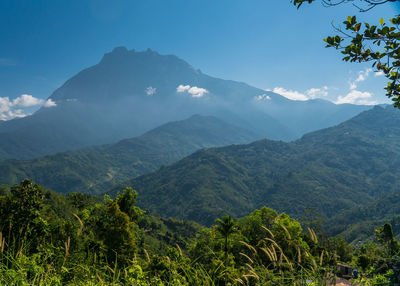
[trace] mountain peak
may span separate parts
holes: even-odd
[[[123,46],[118,46],[120,47],[115,47],[111,53],[114,54],[125,54],[129,52],[127,48]],[[133,49],[132,51],[134,51]]]
[[[161,55],[156,51],[155,51],[150,48],[147,49],[143,51],[137,51],[134,49],[130,50],[128,49],[124,46],[118,46],[120,47],[115,47],[111,52],[107,53],[105,53],[101,62],[114,62],[120,60],[126,60],[139,57],[143,57],[145,58],[149,56],[155,56],[166,57]]]
[[[119,55],[136,54],[134,53],[141,54],[139,53],[146,54],[159,54],[157,51],[153,50],[151,48],[147,48],[145,51],[137,51],[134,49],[129,50],[129,49],[124,46],[117,46],[119,47],[115,47],[110,53],[105,53],[108,54]]]
[[[151,49],[152,48],[147,48],[147,51],[146,49],[145,53],[150,54],[158,54],[158,52]]]
[[[173,55],[162,55],[150,48],[144,51],[130,50],[125,47],[120,46],[105,54],[99,63],[82,71],[67,81],[64,85],[54,92],[51,98],[58,101],[66,101],[72,98],[81,101],[94,101],[127,97],[131,98],[135,96],[143,99],[146,95],[146,91],[149,87],[154,88],[157,93],[166,96],[173,94],[174,96],[177,87],[181,84],[192,84],[199,81],[199,73],[185,61]]]

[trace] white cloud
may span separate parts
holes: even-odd
[[[179,85],[177,88],[177,92],[180,93],[182,93],[190,89],[190,85]]]
[[[304,94],[297,91],[292,90],[288,90],[282,87],[275,87],[272,91],[289,99],[294,100],[299,100],[303,101],[308,100],[308,97]]]
[[[12,106],[12,102],[10,101],[8,97],[0,97],[0,113],[3,112],[7,111]]]
[[[375,105],[379,103],[378,101],[373,99],[374,95],[370,92],[364,91],[364,92],[357,89],[358,88],[358,84],[367,80],[369,76],[374,70],[370,68],[358,72],[358,77],[354,80],[349,80],[349,87],[350,91],[344,96],[338,96],[335,102],[337,104],[341,104],[345,103],[361,105]],[[374,73],[375,78],[376,77],[384,75],[383,71],[379,71]]]
[[[13,102],[13,106],[24,107],[30,107],[39,105],[44,103],[44,100],[42,99],[36,98],[31,95],[27,94],[22,94],[21,96],[14,99]]]
[[[271,100],[271,97],[270,96],[266,94],[261,94],[263,95],[259,95],[254,97],[256,99],[254,100],[260,101],[264,101]]]
[[[338,104],[348,103],[352,104],[363,105],[375,105],[379,103],[375,100],[371,100],[373,94],[369,92],[364,92],[353,89],[345,96],[339,96],[336,101],[335,103]]]
[[[189,93],[192,97],[197,98],[203,97],[206,94],[210,92],[206,89],[195,86],[185,85],[179,85],[176,90],[179,93],[185,93],[185,92]]]
[[[24,108],[34,107],[42,105],[45,107],[51,107],[56,106],[56,103],[50,99],[46,101],[42,99],[36,98],[31,95],[26,94],[22,94],[22,95],[18,97],[13,100],[10,100],[9,97],[0,97],[0,120],[7,120],[24,117],[31,114],[25,112]]]
[[[276,87],[272,90],[268,89],[265,90],[267,91],[272,91],[285,97],[292,100],[298,100],[305,101],[310,99],[314,99],[318,98],[327,97],[329,88],[326,86],[322,86],[324,87],[316,88],[311,88],[307,90],[303,93],[295,90],[289,90],[282,87]]]
[[[15,109],[14,101],[9,101],[11,100],[7,97],[0,97],[0,120],[9,120],[15,118],[22,117],[26,116],[21,109]]]
[[[351,81],[349,82],[351,91],[352,90],[355,90],[357,88],[358,84],[359,83],[364,81],[368,78],[369,74],[373,71],[371,68],[368,68],[363,71],[359,71],[358,73],[358,77],[353,81]]]
[[[357,78],[352,82],[354,85],[350,85],[350,88],[347,94],[336,96],[331,93],[336,89],[333,87],[323,86],[319,88],[310,88],[304,92],[294,90],[286,89],[282,87],[276,87],[271,90],[266,88],[266,91],[271,91],[292,100],[297,100],[304,101],[319,98],[324,98],[331,101],[336,104],[344,104],[344,103],[360,105],[374,105],[379,104],[379,101],[374,98],[374,94],[370,92],[366,91],[361,91],[356,88],[358,83],[366,80],[369,75],[372,71],[372,69],[368,69],[359,72]],[[263,95],[254,97],[256,100],[260,100],[264,99]]]
[[[306,94],[309,99],[312,99],[324,97],[328,96],[328,87],[326,86],[321,87],[323,88],[311,88],[306,91]]]
[[[156,94],[157,90],[158,89],[151,87],[153,86],[149,86],[148,88],[147,86],[145,93],[146,91],[146,95],[151,96],[155,94]]]
[[[4,121],[16,118],[21,118],[27,116],[27,114],[25,114],[24,115],[23,110],[19,109],[15,110],[9,110],[5,112],[1,112],[0,115],[0,120]]]
[[[53,100],[49,98],[43,105],[43,107],[49,108],[50,107],[54,107],[58,105],[53,101]]]
[[[191,97],[201,97],[208,93],[208,90],[194,86],[192,87],[187,91],[193,96]]]
[[[0,120],[7,120],[8,116],[9,118],[9,114],[11,107],[12,103],[10,101],[8,97],[0,97]]]

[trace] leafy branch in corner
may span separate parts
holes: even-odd
[[[382,73],[388,80],[387,86],[385,88],[386,94],[393,102],[394,107],[400,108],[400,86],[399,82],[400,76],[400,31],[399,27],[400,21],[400,14],[386,22],[381,18],[378,25],[372,25],[368,23],[363,23],[357,20],[356,16],[348,16],[346,21],[343,22],[344,28],[334,26],[334,28],[339,35],[329,36],[323,40],[327,43],[326,47],[332,47],[342,52],[344,61],[361,63],[366,62],[372,62],[372,66],[376,72]],[[321,0],[324,5],[329,6],[334,6],[350,2],[362,12],[365,12],[379,5],[391,2],[396,2],[400,0],[360,0],[356,2],[364,3],[365,7],[361,7],[355,4],[356,0]],[[304,3],[312,3],[317,0],[292,0],[291,2],[298,8]]]
[[[361,12],[365,12],[370,10],[379,5],[381,5],[390,2],[396,2],[400,0],[346,0],[321,0],[322,4],[327,7],[337,6],[338,5],[346,3],[351,3]],[[308,3],[310,4],[317,1],[318,0],[292,0],[293,4],[299,8],[300,8],[303,3]],[[361,4],[362,5],[357,5],[356,2],[360,2]]]
[[[356,16],[350,16],[343,23],[345,26],[345,30],[335,27],[340,35],[330,36],[323,40],[327,43],[326,47],[332,47],[338,49],[344,55],[343,60],[349,62],[372,62],[372,66],[379,72],[383,73],[388,80],[388,84],[385,88],[387,96],[392,99],[395,107],[400,108],[400,86],[399,82],[400,76],[400,29],[399,31],[400,15],[389,20],[392,25],[387,25],[382,17],[377,25],[371,25],[368,23],[362,23],[357,21]]]

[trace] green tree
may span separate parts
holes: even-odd
[[[4,208],[1,212],[1,221],[3,225],[0,225],[0,229],[2,229],[4,234],[13,236],[14,243],[19,245],[17,247],[22,247],[26,241],[30,241],[30,250],[34,250],[45,238],[48,232],[48,222],[43,217],[41,213],[45,195],[44,189],[30,180],[26,179],[18,185],[15,185],[11,188],[9,196],[6,197],[4,201]]]
[[[289,259],[293,259],[297,257],[298,253],[298,248],[303,249],[308,249],[309,248],[306,242],[303,240],[302,235],[303,230],[300,223],[286,214],[282,213],[277,218],[274,225],[271,229],[274,234],[274,239],[278,244],[284,250],[286,255]]]
[[[229,251],[229,239],[231,235],[235,232],[235,221],[230,217],[232,216],[223,216],[222,219],[216,219],[217,226],[216,228],[217,230],[223,238],[224,239],[224,243],[225,263],[225,267],[227,270],[228,265]],[[227,272],[225,272],[225,286],[227,283]]]
[[[385,223],[382,227],[378,228],[375,233],[376,235],[377,241],[384,245],[387,255],[390,256],[394,255],[399,251],[399,247],[398,243],[394,237],[392,227],[390,223]]]
[[[249,216],[242,218],[238,220],[238,224],[242,235],[247,238],[248,243],[251,245],[255,245],[266,236],[266,231],[263,227],[270,229],[274,224],[274,219],[278,216],[277,212],[270,208],[266,207],[262,207],[261,209],[253,211]]]
[[[143,211],[139,208],[133,205],[136,203],[136,199],[138,195],[139,194],[135,191],[131,189],[133,188],[128,187],[121,193],[117,195],[116,200],[120,208],[120,210],[128,215],[132,221],[136,221],[140,218],[139,217],[143,215]]]
[[[392,100],[395,107],[400,109],[400,31],[399,27],[400,21],[400,14],[386,21],[382,17],[377,25],[368,24],[357,20],[356,16],[349,16],[343,23],[345,27],[334,27],[338,33],[337,35],[329,36],[325,39],[326,47],[332,47],[342,52],[344,61],[361,63],[366,62],[371,62],[375,71],[383,73],[387,79],[386,94]],[[391,2],[397,2],[400,0],[362,0],[358,1],[352,0],[321,0],[322,3],[328,6],[333,6],[350,2],[361,12],[368,11],[376,6]],[[317,2],[317,0],[292,0],[291,2],[299,8],[303,4]],[[355,4],[361,2],[362,6]]]
[[[378,258],[383,256],[383,252],[382,248],[376,243],[374,242],[370,242],[360,246],[355,252],[356,262],[357,266],[361,267],[362,270],[367,271],[378,259]]]
[[[385,223],[384,225],[376,230],[376,236],[379,243],[386,244],[390,242],[390,241],[394,239],[393,231],[391,226],[389,223]]]
[[[119,264],[120,263],[124,265],[132,258],[135,252],[136,248],[135,225],[130,221],[129,216],[125,213],[121,211],[119,205],[115,202],[114,202],[107,206],[106,211],[103,218],[103,227],[102,232],[104,236],[104,243],[107,248],[107,257],[110,264],[117,260]]]
[[[327,239],[327,240],[324,244],[328,251],[336,254],[340,262],[350,262],[352,258],[353,255],[352,250],[352,246],[347,243],[341,236],[336,236],[338,237],[332,237]]]

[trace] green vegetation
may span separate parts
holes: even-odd
[[[15,185],[9,189],[3,188],[0,197],[0,285],[7,285],[171,285],[303,285],[307,279],[313,281],[317,286],[336,279],[336,264],[340,262],[350,264],[362,270],[363,285],[394,285],[400,281],[400,246],[394,237],[391,225],[387,224],[376,230],[376,242],[358,246],[353,253],[351,246],[339,238],[328,238],[315,233],[311,228],[304,232],[300,223],[284,213],[279,214],[272,209],[264,207],[254,211],[248,216],[235,220],[228,216],[216,220],[217,224],[209,228],[203,228],[192,222],[160,219],[145,212],[135,206],[137,192],[127,188],[114,199],[107,196],[101,201],[85,194],[73,193],[66,196],[48,191],[26,179],[19,185]]]
[[[127,186],[133,186],[141,195],[138,199],[138,205],[162,216],[193,220],[202,224],[211,225],[216,217],[220,217],[228,213],[234,217],[244,216],[253,210],[264,205],[298,218],[302,217],[306,209],[312,207],[325,219],[336,217],[323,226],[330,235],[336,235],[351,229],[346,227],[359,222],[368,229],[345,236],[352,241],[364,239],[373,234],[373,228],[386,221],[390,221],[398,211],[399,197],[394,195],[400,186],[400,174],[398,168],[400,164],[400,113],[389,105],[387,108],[377,107],[337,126],[308,134],[299,140],[289,143],[264,140],[245,145],[236,145],[199,151],[170,166],[162,168],[155,172],[124,183],[111,191],[113,193]],[[377,204],[386,196],[390,196],[393,200],[385,206],[382,202],[378,208],[370,207],[361,213],[357,211],[365,205]],[[378,221],[370,226],[370,220],[379,219]],[[352,215],[341,215],[351,211]]]
[[[247,145],[236,145],[199,151],[173,165],[161,168],[156,172],[123,183],[112,189],[110,194],[115,194],[126,187],[132,186],[139,191],[138,205],[161,216],[192,220],[210,226],[216,218],[229,214],[235,218],[243,216],[265,205],[300,219],[308,208],[313,208],[327,223],[318,225],[330,236],[341,234],[348,242],[371,239],[374,229],[386,222],[391,222],[395,229],[400,228],[399,207],[400,198],[396,193],[399,186],[400,130],[400,114],[394,109],[377,107],[337,126],[307,134],[301,139],[291,143],[264,140]],[[60,192],[77,192],[99,194],[114,184],[155,169],[161,165],[170,163],[199,148],[219,144],[228,144],[229,140],[246,140],[251,135],[211,117],[196,116],[187,120],[167,124],[140,137],[122,141],[117,144],[58,154],[29,161],[7,161],[0,163],[0,182],[11,185],[25,178],[32,178],[47,188]]]
[[[394,108],[375,108],[335,127],[311,133],[292,143],[263,140],[246,145],[235,145],[201,150],[170,166],[160,168],[157,172],[136,178],[113,189],[112,196],[97,197],[77,192],[71,192],[65,195],[51,192],[28,180],[10,188],[0,184],[0,284],[63,284],[84,285],[105,284],[152,285],[301,285],[306,279],[320,283],[334,278],[338,262],[350,264],[363,272],[362,280],[365,285],[396,285],[400,274],[400,248],[395,235],[400,234],[399,196],[396,192],[399,186],[400,142],[400,115]],[[123,155],[129,148],[120,145],[116,158],[123,161]],[[142,158],[159,158],[143,151],[150,141],[143,141]],[[172,131],[159,137],[159,146],[165,146],[164,141]],[[101,147],[118,151],[117,145]],[[84,174],[84,168],[68,167]],[[118,143],[130,145],[130,140]],[[133,191],[130,186],[138,190],[140,195]],[[188,144],[194,147],[196,140]],[[100,163],[93,168],[102,168]],[[154,133],[161,134],[163,128]]]
[[[372,239],[372,234],[375,229],[386,222],[390,222],[396,234],[400,234],[400,194],[393,192],[376,199],[369,203],[363,206],[357,206],[348,210],[346,210],[328,219],[325,224],[327,230],[327,234],[332,235],[341,234],[347,241],[355,243],[361,240],[363,241]]]
[[[161,166],[172,163],[202,148],[228,145],[235,143],[245,143],[253,141],[258,137],[250,131],[231,125],[214,117],[197,115],[185,120],[168,123],[150,131],[139,137],[123,140],[115,144],[88,148],[82,150],[66,152],[25,161],[11,160],[0,162],[0,182],[11,185],[17,183],[26,178],[30,178],[47,188],[54,190],[60,193],[79,192],[94,194],[98,194],[116,184],[132,178],[155,170]]]

